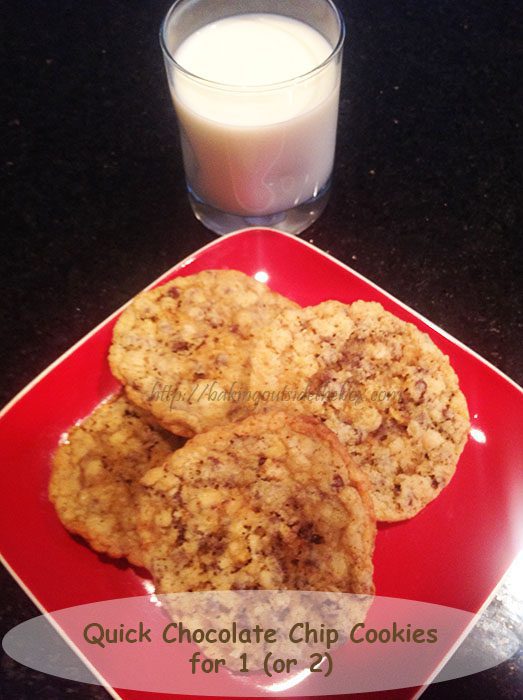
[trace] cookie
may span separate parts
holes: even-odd
[[[351,461],[333,433],[312,417],[275,412],[265,415],[252,416],[239,423],[219,427],[195,437],[159,467],[151,469],[142,479],[138,524],[144,560],[152,574],[159,593],[206,590],[283,589],[363,593],[373,593],[372,558],[375,534],[375,521],[364,478]]]
[[[449,361],[426,334],[384,310],[379,303],[359,301],[348,306],[336,301],[328,301],[313,307],[283,312],[270,326],[256,345],[252,360],[251,390],[261,396],[264,410],[284,407],[314,415],[335,432],[355,462],[368,476],[377,520],[394,521],[412,517],[437,496],[450,481],[467,438],[469,420],[466,402]]]
[[[152,467],[162,463],[183,441],[157,426],[139,409],[134,406],[123,396],[116,396],[96,408],[92,414],[71,429],[54,454],[49,490],[49,496],[61,521],[68,530],[83,537],[96,551],[106,553],[113,557],[126,557],[134,565],[143,565],[135,525],[136,504],[135,495],[139,478]]]
[[[248,389],[252,344],[255,334],[282,310],[297,307],[294,303],[241,272],[230,270],[210,270],[186,277],[179,277],[165,285],[142,293],[124,311],[116,324],[109,359],[112,372],[124,385],[127,394],[132,401],[155,416],[162,425],[173,433],[188,437],[241,416],[247,404],[241,398],[241,392]]]

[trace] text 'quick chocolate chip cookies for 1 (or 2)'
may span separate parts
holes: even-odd
[[[469,428],[466,402],[448,360],[427,335],[384,310],[379,304],[360,301],[347,305],[333,300],[303,309],[237,270],[212,270],[177,279],[139,295],[123,312],[115,327],[109,360],[114,375],[123,383],[123,394],[104,403],[70,433],[54,454],[49,494],[65,527],[86,539],[94,549],[148,568],[160,593],[205,590],[280,589],[372,593],[375,519],[393,521],[414,516],[441,492],[453,475]]]

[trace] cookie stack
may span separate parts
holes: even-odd
[[[73,428],[55,453],[49,492],[60,519],[69,530],[84,537],[94,549],[148,568],[160,593],[205,590],[280,589],[372,593],[375,520],[392,521],[412,517],[436,497],[452,477],[469,428],[466,403],[447,357],[420,330],[385,311],[379,304],[360,301],[347,305],[332,301],[303,309],[242,273],[222,269],[183,277],[139,295],[124,311],[116,325],[109,355],[110,368],[123,385],[122,393],[99,406],[92,415]]]

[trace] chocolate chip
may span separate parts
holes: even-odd
[[[260,466],[261,466],[266,462],[267,458],[266,456],[262,455],[259,457],[258,464]]]
[[[176,341],[172,344],[171,348],[174,352],[183,351],[185,351],[189,349],[190,345],[185,341]]]
[[[344,484],[343,480],[341,476],[337,474],[338,475],[335,475],[331,484],[331,488],[336,491],[340,491],[344,486]]]
[[[402,488],[400,484],[395,484],[394,487],[394,492],[397,494],[401,493],[401,488]]]
[[[312,523],[306,523],[300,527],[298,531],[298,535],[300,538],[313,544],[321,544],[324,542],[324,538],[320,535],[314,532],[314,527]]]
[[[421,401],[427,389],[427,385],[425,381],[423,380],[419,380],[415,382],[415,387],[417,394],[417,401]]]
[[[176,544],[179,545],[183,544],[185,541],[185,531],[186,529],[184,525],[178,525],[177,532],[177,537]]]
[[[323,389],[331,382],[333,377],[328,371],[322,370],[311,377],[309,384],[309,389],[311,394],[320,394]]]
[[[173,286],[167,293],[167,297],[168,296],[174,299],[178,298],[180,295],[180,293],[177,287]]]
[[[355,429],[356,434],[354,438],[354,445],[358,445],[362,444],[363,440],[363,433],[361,429]]]
[[[348,349],[344,349],[342,353],[340,358],[340,362],[343,367],[348,368],[355,369],[360,367],[362,363],[363,359],[363,355]]]
[[[198,552],[204,554],[210,554],[216,556],[218,556],[224,552],[226,548],[222,533],[210,533],[210,534],[203,536],[198,543]]]

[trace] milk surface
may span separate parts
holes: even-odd
[[[292,18],[269,14],[247,14],[226,18],[204,26],[186,39],[175,53],[175,61],[186,70],[202,79],[195,79],[177,70],[171,77],[170,84],[180,126],[187,181],[196,196],[217,209],[242,216],[265,216],[289,209],[308,200],[319,192],[329,179],[333,164],[338,107],[339,67],[335,61],[306,76],[330,56],[333,48],[321,34],[308,25]]]

